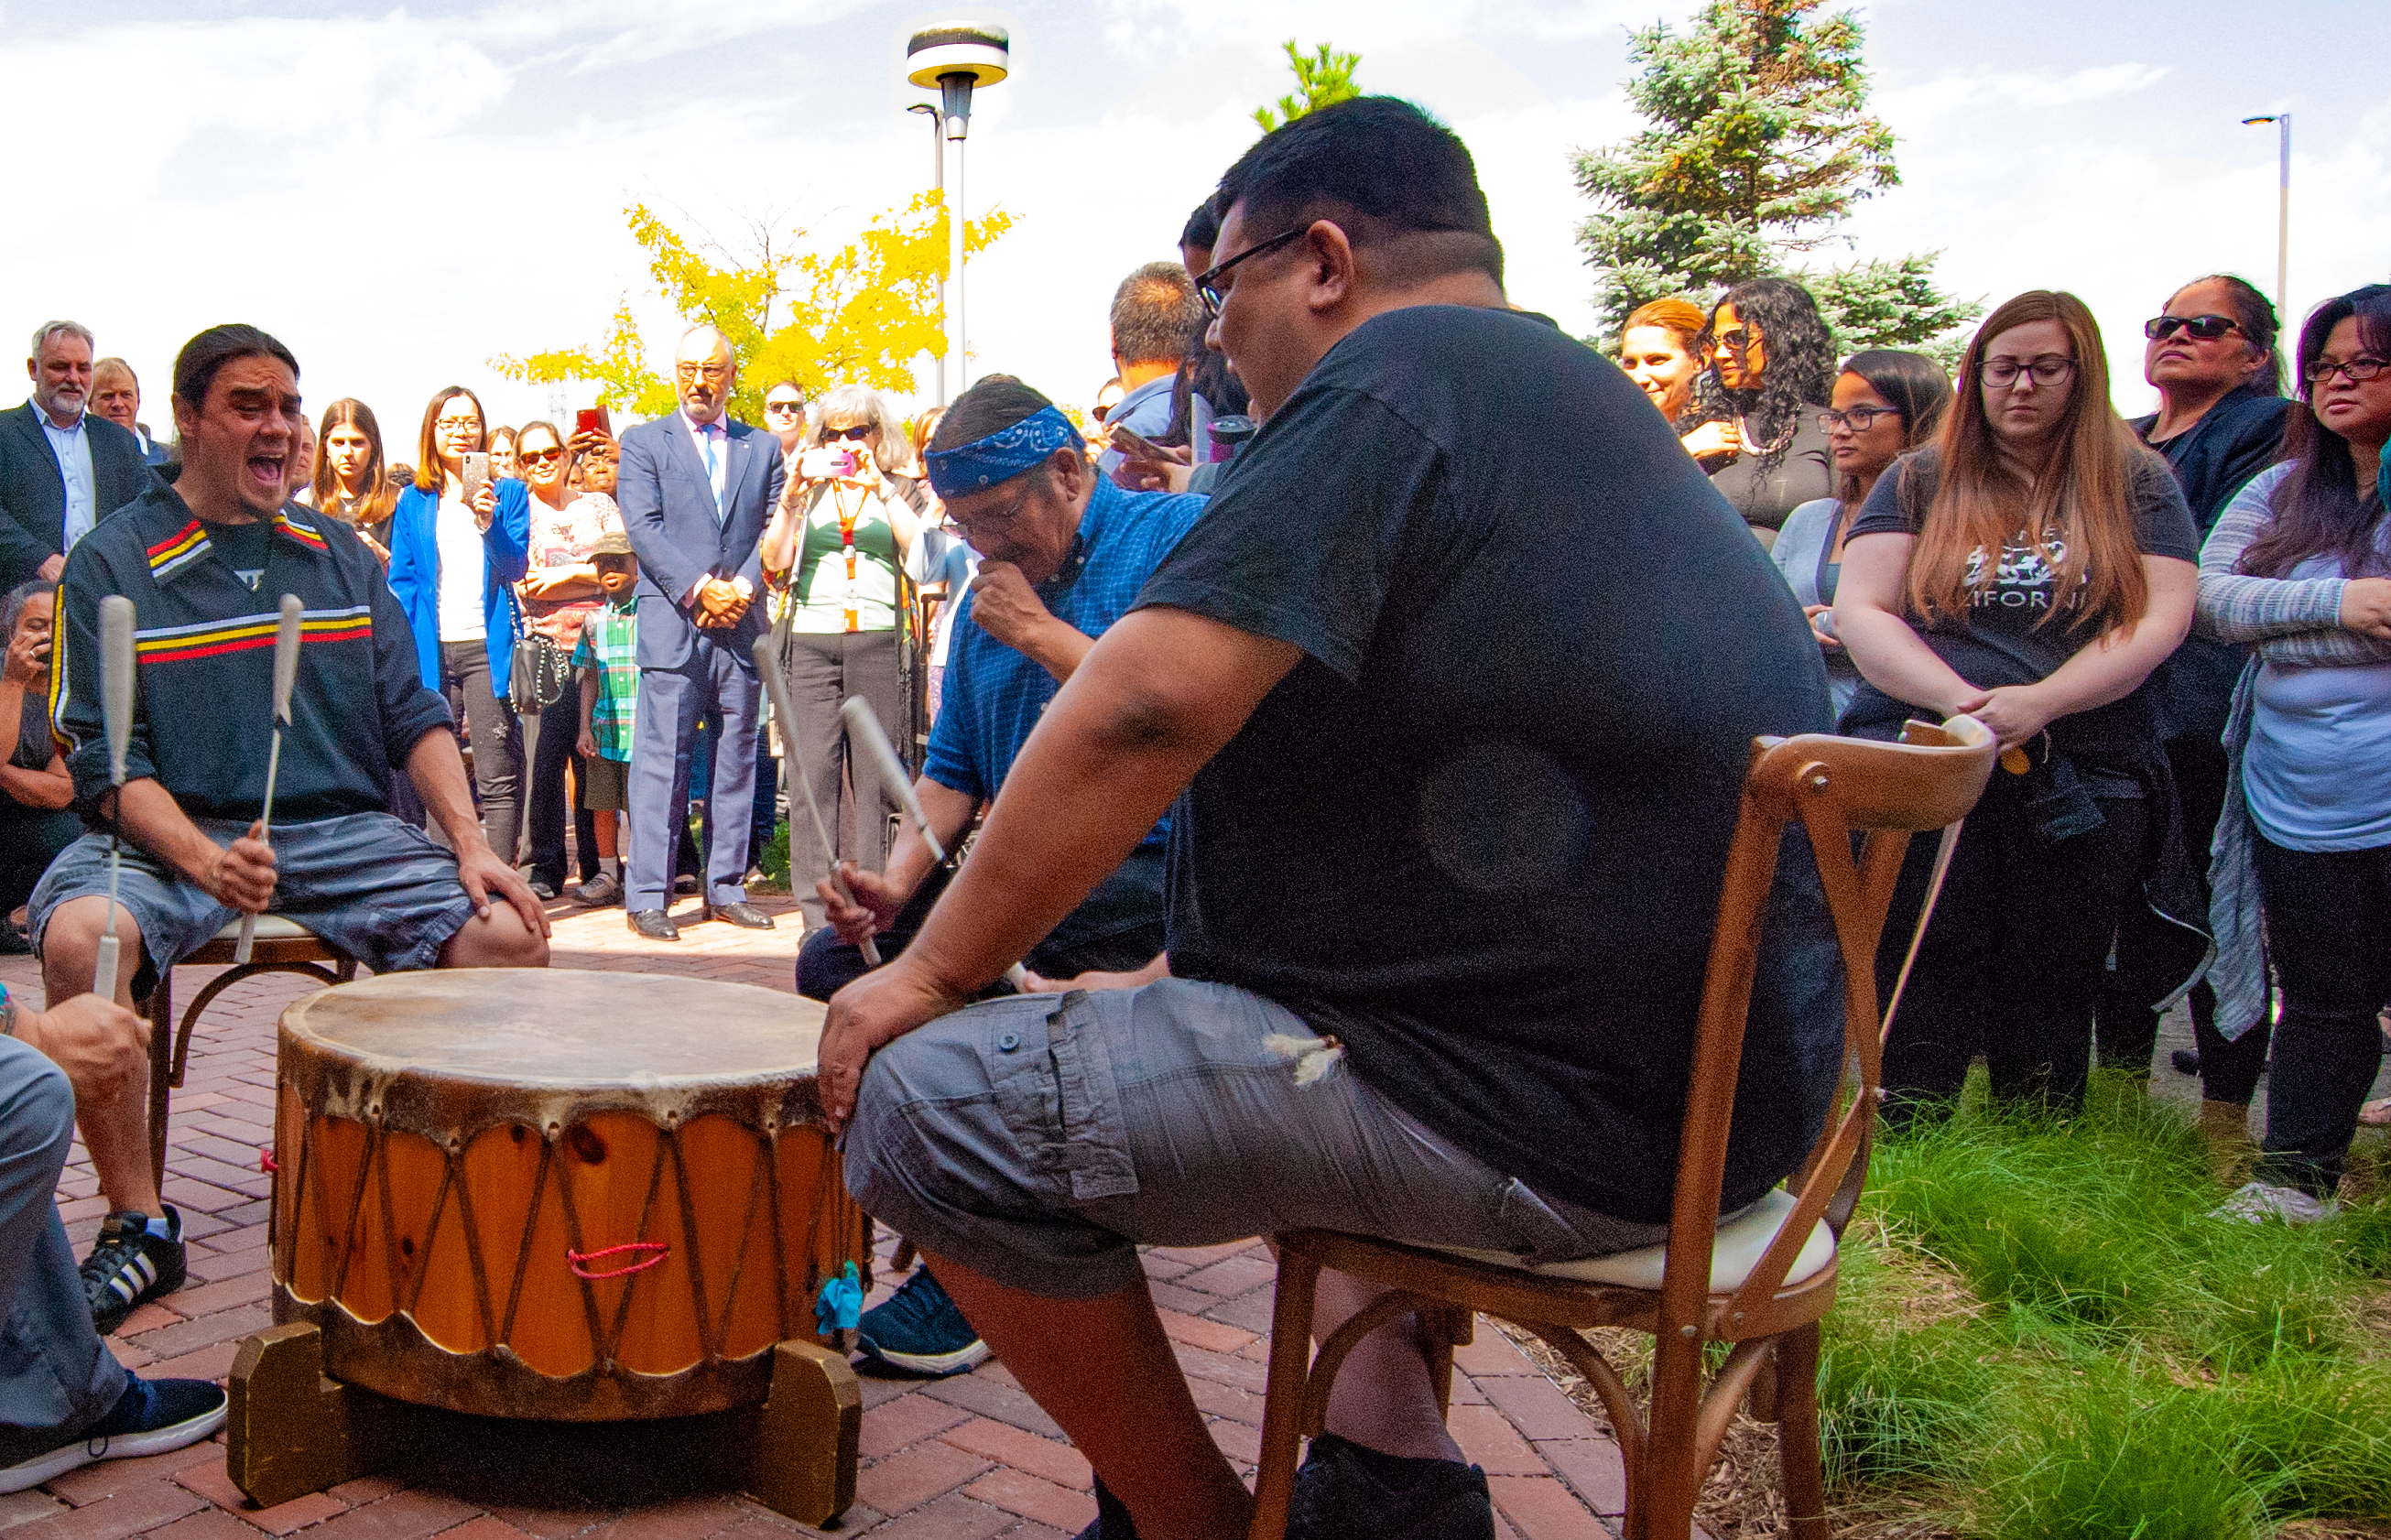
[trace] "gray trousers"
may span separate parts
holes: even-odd
[[[74,1094],[65,1073],[40,1052],[12,1038],[0,1038],[0,1301],[6,1301],[6,1326],[0,1329],[0,1453],[13,1443],[12,1432],[85,1427],[106,1416],[126,1386],[126,1373],[95,1332],[74,1255],[55,1202],[55,1190],[73,1139]]]
[[[719,720],[722,731],[707,797],[709,845],[704,894],[706,903],[718,906],[744,900],[762,683],[753,658],[741,656],[730,644],[703,633],[693,641],[691,657],[680,668],[641,668],[628,788],[630,837],[624,908],[630,912],[670,910],[679,836],[686,822],[691,758],[701,718]]]

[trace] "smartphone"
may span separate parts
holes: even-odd
[[[1114,427],[1106,436],[1112,448],[1129,457],[1168,462],[1174,461],[1178,458],[1127,427]]]
[[[492,459],[487,452],[469,451],[462,456],[462,481],[464,493],[468,501],[472,500],[480,486],[488,484],[491,478],[490,463]]]
[[[857,456],[852,449],[818,446],[804,452],[799,460],[799,474],[808,480],[825,480],[853,476],[858,465]]]
[[[603,433],[603,408],[595,407],[576,410],[574,431],[575,434],[598,433]]]

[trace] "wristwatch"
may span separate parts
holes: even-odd
[[[14,1037],[19,1024],[19,1007],[5,982],[0,982],[0,1036]]]

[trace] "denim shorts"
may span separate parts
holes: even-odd
[[[375,973],[430,968],[442,947],[472,917],[472,904],[459,883],[456,858],[420,830],[384,812],[368,812],[275,826],[270,835],[278,874],[268,911],[288,917]],[[123,843],[118,900],[139,925],[144,954],[133,992],[142,999],[154,985],[157,970],[188,956],[239,917],[239,912],[219,902],[129,841]],[[50,913],[69,899],[108,894],[110,839],[87,833],[63,851],[45,872],[30,902],[27,931],[38,951]],[[200,832],[222,847],[247,833],[245,821],[195,819]]]
[[[1620,1221],[1540,1196],[1407,1116],[1337,1058],[1321,1076],[1299,1086],[1295,1054],[1265,1039],[1317,1041],[1301,1018],[1260,996],[1223,985],[1169,978],[1135,990],[1032,995],[977,1003],[929,1023],[879,1049],[867,1067],[846,1144],[846,1180],[864,1209],[934,1256],[950,1259],[1002,1285],[1053,1299],[1092,1299],[1118,1291],[1140,1276],[1135,1245],[1203,1246],[1294,1228],[1331,1228],[1404,1242],[1511,1252],[1547,1263],[1651,1245],[1665,1238],[1666,1225]]]

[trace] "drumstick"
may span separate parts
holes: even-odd
[[[859,743],[880,778],[893,787],[903,810],[911,817],[938,865],[948,861],[948,854],[930,825],[910,779],[870,705],[861,696],[848,696],[839,710],[850,743]]]
[[[109,595],[99,602],[99,625],[102,710],[111,786],[117,790],[118,805],[111,817],[108,919],[97,950],[93,992],[112,1001],[116,991],[120,952],[117,919],[117,902],[121,875],[121,798],[126,777],[126,761],[135,697],[135,604],[123,595]]]
[[[261,837],[270,840],[270,825],[284,726],[291,721],[291,702],[299,659],[304,603],[297,596],[286,593],[281,597],[274,658],[273,687],[273,720],[269,758],[261,812]],[[243,915],[234,958],[236,965],[246,965],[250,962],[257,916],[252,913]]]
[[[808,779],[798,763],[794,729],[796,718],[788,699],[786,683],[781,671],[779,653],[769,630],[754,643],[754,653],[781,726],[782,738],[794,770],[791,778],[797,784],[816,831],[821,848],[831,861],[830,879],[850,904],[856,901],[852,891],[836,872],[835,850]],[[859,949],[868,965],[878,966],[882,960],[874,941],[867,935]]]

